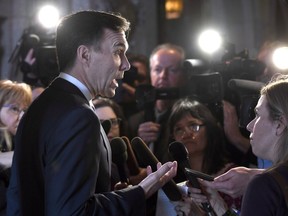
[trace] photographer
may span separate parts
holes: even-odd
[[[254,175],[252,179],[246,178],[244,182],[249,183],[245,193],[241,211],[241,215],[287,215],[288,208],[287,207],[287,152],[287,99],[286,101],[288,87],[287,76],[279,76],[261,89],[261,95],[255,108],[256,116],[247,126],[247,128],[251,134],[250,136],[250,140],[253,151],[259,157],[267,159],[273,162],[273,166],[265,171],[258,170],[258,175]],[[214,199],[211,188],[215,189],[216,184],[220,182],[217,179],[217,183],[215,181],[210,183],[203,182],[206,187],[207,194],[206,196],[200,195],[198,189],[190,189],[190,191],[194,200],[200,203],[209,199],[213,207],[219,205],[222,201],[218,199]],[[233,215],[227,207],[228,206],[222,206],[221,208],[215,209],[219,215]],[[246,173],[252,173],[252,169],[248,170],[242,169],[244,175],[249,178]],[[221,177],[224,181],[224,176],[228,176],[232,171],[229,171]]]
[[[152,109],[150,115],[152,116],[147,115],[146,109],[131,116],[128,120],[128,126],[129,124],[131,138],[138,136],[142,138],[160,162],[164,162],[168,160],[168,146],[166,128],[168,125],[168,118],[170,114],[170,110],[175,100],[157,100],[153,102]],[[184,50],[179,46],[172,44],[163,44],[156,47],[152,52],[150,56],[150,71],[151,85],[158,89],[177,87],[179,87],[184,84],[184,73],[182,69],[182,65],[185,58]],[[156,194],[147,201],[148,209],[147,215],[155,215],[157,202],[157,194]]]
[[[238,119],[236,107],[232,104],[228,102],[223,102],[224,118],[224,125],[225,133],[230,143],[235,146],[239,150],[246,155],[246,161],[250,161],[250,164],[239,164],[242,165],[249,166],[251,163],[252,154],[251,148],[248,137],[242,134],[238,125]],[[257,68],[252,72],[256,75],[253,79],[258,82],[263,84],[268,83],[275,74],[282,74],[287,73],[287,69],[285,70],[277,68],[275,64],[272,59],[273,54],[276,49],[280,47],[284,47],[287,46],[287,43],[280,41],[271,41],[267,40],[261,46],[257,56],[257,60],[263,64],[263,69],[257,72]],[[258,161],[252,161],[252,164],[254,163],[257,164],[258,168],[267,168],[271,166],[271,161],[264,160],[258,157]],[[245,118],[250,114],[246,114]]]
[[[154,106],[153,111],[155,115],[150,119],[145,119],[144,112],[142,111],[132,116],[128,119],[129,123],[128,123],[131,130],[131,138],[138,136],[142,138],[144,142],[148,145],[158,159],[158,160],[162,162],[167,161],[168,143],[162,143],[161,141],[163,140],[165,128],[167,124],[168,117],[170,113],[170,108],[172,107],[174,100],[156,100]],[[184,50],[180,47],[172,44],[163,44],[156,47],[152,52],[150,56],[150,69],[151,85],[156,88],[159,89],[177,87],[179,87],[184,84],[184,78],[183,74],[182,66],[185,56]]]
[[[228,150],[232,156],[233,161],[237,164],[241,166],[250,166],[255,167],[257,162],[256,161],[255,157],[251,151],[251,147],[249,141],[249,139],[244,134],[239,126],[239,121],[236,108],[234,105],[229,102],[224,100],[223,103],[223,127],[227,141],[228,141],[229,145],[227,146]]]
[[[259,93],[258,82],[254,81],[256,76],[264,69],[263,65],[257,61],[251,60],[246,57],[244,58],[234,57],[230,60],[215,64],[207,65],[200,60],[188,59],[184,61],[184,67],[189,76],[189,84],[185,90],[187,95],[192,96],[206,105],[210,109],[224,129],[226,141],[227,139],[226,149],[230,154],[233,162],[238,165],[247,166],[256,166],[257,162],[255,156],[252,154],[248,138],[248,133],[245,127],[248,122],[254,114],[253,111]]]

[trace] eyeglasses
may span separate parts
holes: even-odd
[[[180,137],[184,136],[184,135],[186,132],[186,127],[189,133],[194,132],[192,133],[197,133],[199,132],[201,127],[206,125],[202,124],[199,124],[191,123],[184,127],[176,127],[173,132],[175,137]]]
[[[102,123],[107,120],[109,120],[111,124],[111,127],[115,127],[114,128],[118,127],[122,119],[120,118],[112,118],[110,119],[100,120],[101,124]]]
[[[16,115],[20,115],[22,111],[23,112],[25,113],[27,110],[27,108],[22,109],[20,108],[15,104],[6,104],[1,107],[8,108],[8,111],[13,114]]]

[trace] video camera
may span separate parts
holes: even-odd
[[[188,96],[205,104],[211,107],[211,110],[217,116],[223,109],[219,110],[221,107],[221,102],[223,98],[222,80],[219,73],[211,73],[209,74],[199,74],[189,78],[188,84],[179,88],[156,88],[150,85],[151,84],[139,85],[136,89],[135,96],[139,109],[144,109],[144,117],[145,121],[155,121],[155,113],[154,109],[156,100],[171,100],[178,99],[182,97]],[[212,108],[213,104],[214,108]]]
[[[188,96],[203,103],[208,106],[208,107],[218,120],[223,123],[223,113],[222,100],[226,100],[233,104],[237,110],[239,118],[239,125],[244,128],[254,116],[254,108],[258,100],[260,90],[263,84],[256,81],[256,77],[262,74],[266,66],[260,61],[237,56],[230,60],[226,60],[219,63],[211,64],[210,65],[203,61],[198,59],[185,59],[183,66],[185,75],[188,81],[186,85],[180,88],[164,89],[158,89],[151,86],[139,86],[136,90],[136,99],[139,107],[145,110],[145,121],[154,120],[154,109],[155,101],[161,99],[177,99],[186,96]]]
[[[10,61],[16,60],[20,66],[20,68],[24,75],[24,79],[28,73],[32,73],[34,77],[38,78],[34,81],[40,80],[45,87],[59,74],[56,56],[55,33],[54,31],[45,29],[43,27],[36,25],[38,26],[32,26],[28,28],[24,29],[23,33],[16,46],[10,58]],[[33,56],[36,60],[34,64],[32,65],[24,61],[30,49],[33,49]],[[27,83],[33,85],[35,83]]]

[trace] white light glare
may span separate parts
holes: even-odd
[[[39,10],[38,17],[40,23],[46,28],[51,28],[56,26],[59,20],[59,12],[57,8],[53,6],[49,5],[45,5],[47,6],[44,6]]]
[[[273,62],[276,67],[281,70],[287,70],[288,68],[288,47],[282,47],[278,48],[273,52],[272,59]]]
[[[220,48],[222,44],[222,39],[220,35],[217,31],[210,29],[211,30],[207,30],[201,33],[199,37],[198,43],[201,49],[205,52],[211,54],[220,49]]]

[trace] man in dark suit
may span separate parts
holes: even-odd
[[[105,133],[89,102],[98,95],[106,97],[113,97],[118,84],[116,80],[123,78],[124,72],[130,68],[126,55],[128,44],[126,38],[126,34],[129,29],[129,22],[120,16],[103,12],[87,11],[82,11],[63,18],[57,29],[56,48],[59,68],[61,73],[34,102],[24,116],[18,128],[16,139],[16,144],[12,168],[12,174],[7,196],[8,202],[7,215],[62,215],[144,215],[145,209],[145,198],[150,196],[168,181],[175,176],[178,164],[170,162],[163,165],[153,174],[148,166],[148,176],[137,186],[130,187],[119,191],[110,192],[111,150]]]

